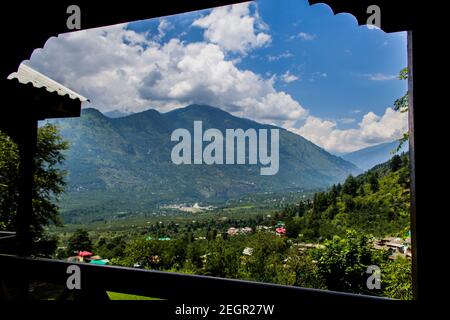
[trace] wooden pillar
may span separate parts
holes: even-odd
[[[416,211],[416,161],[415,153],[416,155],[415,142],[414,99],[414,73],[413,50],[413,31],[408,31],[408,85],[409,127],[409,144],[410,166],[411,183],[410,187],[411,223],[411,235],[412,257],[412,277],[413,295],[414,299],[418,299],[418,271],[417,260],[418,256],[417,243],[417,234]]]

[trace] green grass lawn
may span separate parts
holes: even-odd
[[[64,287],[51,284],[45,284],[35,283],[33,287],[34,288],[32,296],[32,300],[57,300],[63,292]],[[115,292],[107,291],[110,300],[162,300],[158,298],[127,294]],[[72,299],[72,295],[70,295],[69,299]]]
[[[134,295],[127,294],[114,292],[110,292],[108,291],[107,293],[110,299],[113,300],[162,300],[158,298],[149,297]]]

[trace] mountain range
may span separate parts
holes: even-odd
[[[392,158],[394,154],[400,154],[404,152],[408,151],[408,142],[404,143],[398,151],[396,150],[399,146],[399,141],[394,141],[361,149],[354,152],[349,153],[341,155],[342,158],[354,164],[364,171],[370,169],[376,165],[387,161]]]
[[[168,203],[216,201],[238,197],[244,194],[274,192],[290,189],[309,190],[326,187],[344,179],[349,175],[361,172],[355,165],[328,152],[302,137],[279,127],[279,172],[273,176],[260,176],[260,165],[176,165],[171,162],[171,150],[178,143],[170,141],[171,133],[178,128],[185,128],[193,133],[193,123],[197,120],[203,120],[203,129],[216,128],[223,132],[227,129],[272,129],[276,127],[255,122],[251,120],[234,116],[218,108],[204,105],[191,105],[162,114],[154,109],[121,117],[110,118],[95,109],[83,109],[80,118],[61,119],[51,121],[59,127],[62,135],[70,144],[64,167],[68,173],[68,183],[67,190],[62,202],[63,210],[87,213],[100,210],[141,210],[159,204]]]

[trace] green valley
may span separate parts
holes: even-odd
[[[259,166],[247,165],[234,166],[230,165],[217,166],[199,165],[176,165],[171,162],[170,156],[172,147],[177,143],[170,141],[170,133],[177,128],[186,128],[192,130],[193,120],[202,120],[204,129],[213,128],[223,131],[228,128],[252,129],[275,128],[246,119],[236,117],[217,108],[206,106],[193,105],[162,114],[154,110],[150,110],[120,118],[108,118],[95,109],[84,109],[81,118],[52,121],[60,128],[62,136],[70,143],[64,167],[68,172],[68,186],[61,202],[64,220],[68,222],[90,220],[89,214],[95,212],[95,219],[109,218],[102,215],[107,212],[112,215],[128,212],[132,214],[149,214],[162,205],[199,202],[209,204],[221,203],[247,195],[270,193],[280,193],[291,190],[307,193],[343,180],[348,174],[361,172],[356,166],[338,157],[334,156],[300,136],[280,128],[280,170],[276,176],[260,176]]]

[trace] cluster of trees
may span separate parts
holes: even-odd
[[[67,254],[79,250],[91,250],[105,258],[109,258],[113,264],[131,267],[138,264],[144,268],[249,280],[357,293],[380,295],[402,299],[411,299],[411,264],[409,260],[401,258],[389,260],[387,252],[373,249],[373,235],[380,237],[397,233],[402,236],[409,227],[409,164],[407,155],[401,155],[357,177],[349,176],[344,183],[332,186],[328,191],[315,193],[312,199],[289,205],[272,217],[257,215],[244,219],[207,220],[180,224],[172,222],[154,224],[133,237],[111,234],[107,236],[102,235],[94,242],[90,240],[88,232],[80,230],[74,233],[68,241]],[[368,290],[366,283],[368,277],[367,268],[372,265],[380,266],[382,285],[381,290]],[[273,227],[280,219],[286,226],[286,237],[280,237],[269,231],[255,232],[257,224]],[[252,227],[254,232],[235,236],[228,236],[226,230],[230,227]],[[324,246],[316,249],[300,250],[299,242],[313,242],[320,243]],[[171,237],[170,241],[159,241],[160,237]]]
[[[388,257],[389,255],[387,251],[374,249],[371,236],[359,233],[353,230],[348,230],[344,236],[335,236],[330,240],[324,242],[325,249],[314,253],[317,262],[317,266],[320,275],[324,280],[326,287],[330,290],[341,291],[362,294],[367,294],[380,295],[396,299],[402,299],[407,300],[412,299],[412,281],[411,260],[401,257],[391,261]],[[377,266],[381,271],[380,277],[381,283],[380,289],[376,289],[369,290],[367,286],[368,272],[368,266]]]
[[[255,215],[248,219],[207,221],[181,226],[174,223],[156,224],[134,239],[121,236],[100,237],[94,242],[86,231],[78,230],[68,239],[66,251],[57,253],[61,257],[69,256],[80,250],[93,251],[119,265],[132,266],[138,263],[149,269],[165,270],[258,281],[367,294],[379,294],[395,298],[406,299],[411,298],[411,262],[405,259],[388,260],[386,252],[373,249],[371,236],[402,235],[409,229],[409,165],[407,155],[395,156],[387,163],[380,165],[357,177],[349,176],[343,184],[333,185],[328,191],[315,193],[312,199],[289,205],[271,218]],[[55,126],[45,125],[39,129],[37,154],[35,160],[36,171],[34,179],[32,232],[34,240],[33,252],[37,255],[51,256],[57,247],[57,238],[48,234],[47,229],[48,225],[60,225],[57,197],[64,191],[64,171],[60,170],[68,144],[62,140]],[[17,209],[18,193],[19,159],[17,145],[8,137],[0,132],[0,230],[15,230],[15,217]],[[286,237],[278,237],[273,233],[264,231],[230,237],[224,231],[230,227],[250,227],[254,229],[259,225],[274,226],[278,219],[286,224]],[[379,265],[382,270],[382,290],[368,292],[366,285],[367,276],[366,271],[369,265]],[[305,251],[299,249],[298,242],[321,242],[324,247]],[[170,236],[175,239],[168,241],[148,240],[149,235],[156,238]],[[201,234],[207,239],[194,240]]]
[[[162,237],[177,237],[181,233],[187,233],[191,237],[206,237],[208,238],[216,236],[218,232],[222,232],[227,230],[231,227],[239,228],[248,227],[255,229],[259,224],[266,224],[270,221],[261,214],[257,214],[246,218],[230,218],[216,219],[212,218],[207,220],[202,220],[186,221],[182,223],[176,223],[172,221],[165,223],[158,222],[150,225],[147,230],[149,234],[153,235],[157,238]]]
[[[46,227],[50,225],[62,225],[59,215],[58,196],[63,192],[65,185],[65,173],[60,166],[64,159],[64,152],[68,147],[67,142],[62,139],[57,128],[53,125],[49,124],[38,128],[36,154],[34,160],[35,171],[33,193],[33,213],[31,225],[31,233],[33,240],[32,254],[50,257],[57,247],[57,239],[46,232]],[[16,216],[18,204],[19,170],[19,153],[17,144],[7,135],[0,131],[0,230],[16,231]]]
[[[373,295],[380,295],[400,299],[411,299],[411,265],[409,260],[402,258],[394,260],[388,259],[388,252],[374,249],[372,237],[350,229],[342,236],[336,236],[323,242],[323,246],[315,249],[302,250],[296,241],[287,237],[280,237],[266,231],[262,231],[225,238],[220,235],[213,239],[193,240],[182,234],[179,238],[168,241],[149,240],[142,238],[126,241],[121,237],[99,238],[95,245],[86,240],[87,232],[79,230],[68,240],[75,243],[69,245],[70,249],[86,250],[90,249],[104,257],[109,258],[113,264],[130,267],[137,264],[146,269],[170,271],[273,283]],[[380,290],[368,290],[366,283],[369,276],[366,269],[373,265],[379,266],[382,271],[381,278],[382,285]]]
[[[312,201],[307,201],[285,208],[282,214],[286,219],[286,223],[288,235],[292,237],[299,237],[306,241],[320,241],[331,238],[335,235],[344,235],[347,229],[354,229],[362,233],[367,233],[379,237],[390,235],[403,235],[409,230],[410,180],[408,155],[395,155],[390,161],[380,165],[357,177],[349,176],[343,184],[333,185],[328,191],[315,193]]]
[[[172,271],[212,276],[244,279],[265,282],[320,288],[325,288],[324,282],[320,277],[312,256],[303,253],[286,238],[282,238],[266,232],[257,232],[249,235],[242,235],[224,238],[220,236],[214,239],[197,240],[191,241],[183,236],[170,241],[165,241],[138,239],[128,242],[121,256],[113,258],[113,263],[130,267],[137,263],[148,269]],[[250,252],[243,254],[246,248],[250,248]]]
[[[147,240],[145,236],[125,243],[115,239],[108,243],[104,239],[98,243],[114,250],[116,242],[120,247],[112,256],[114,264],[133,266],[136,262],[149,269],[166,270],[300,286],[358,293],[384,295],[395,298],[411,299],[411,268],[410,261],[400,258],[394,261],[388,260],[386,252],[374,249],[372,234],[378,237],[395,234],[403,235],[409,228],[409,164],[407,155],[395,156],[387,163],[380,165],[357,177],[349,176],[344,183],[332,186],[328,191],[316,193],[312,199],[289,205],[272,218],[257,216],[248,220],[210,221],[197,222],[182,227],[173,223],[152,225],[147,231],[155,237],[172,235],[174,239],[170,241]],[[225,231],[229,226],[239,227],[250,226],[255,230],[256,225],[264,224],[273,227],[278,219],[286,223],[287,237],[279,237],[269,232],[255,232],[249,235],[228,236]],[[369,265],[381,266],[383,283],[382,290],[369,292],[366,286],[367,275],[366,271]],[[300,251],[297,244],[301,241],[322,242],[324,249]],[[195,240],[193,234],[206,236],[204,240]],[[244,248],[251,248],[251,254],[244,254]]]

